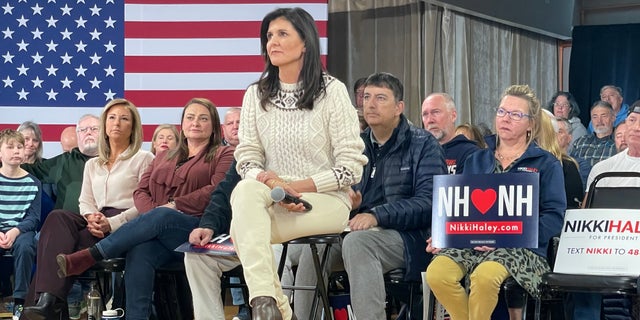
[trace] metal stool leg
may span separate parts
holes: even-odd
[[[323,302],[325,315],[329,319],[333,319],[330,308],[326,284],[324,280],[323,271],[324,266],[326,263],[326,258],[329,250],[331,245],[327,244],[324,251],[322,264],[320,263],[316,244],[312,243],[310,245],[311,248],[314,266],[316,273],[317,278],[316,289],[316,296],[319,294]],[[316,308],[316,298],[314,298],[314,305],[311,312],[310,319],[312,319],[315,314]]]
[[[281,244],[283,246],[281,255],[278,268],[278,275],[280,279],[281,280],[282,280],[282,276],[286,260],[288,248],[288,244],[289,243],[285,242]]]

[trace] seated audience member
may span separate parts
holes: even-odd
[[[567,209],[578,209],[584,196],[583,186],[577,164],[575,160],[567,155],[565,149],[561,148],[558,142],[562,139],[567,139],[560,134],[560,127],[563,126],[553,115],[550,111],[543,109],[543,113],[540,119],[540,132],[539,137],[536,141],[539,147],[549,152],[557,158],[561,163],[563,169],[564,183],[567,205]],[[524,290],[520,287],[512,287],[507,294],[507,304],[511,320],[517,320],[522,319],[522,309],[526,301],[524,299]],[[565,129],[570,127],[565,118],[566,125]]]
[[[493,135],[493,133],[492,131],[486,123],[481,123],[473,125],[478,128],[481,133],[482,137],[486,137],[492,135]]]
[[[356,80],[353,85],[353,90],[355,101],[355,107],[358,113],[358,117],[360,125],[360,130],[363,131],[368,127],[363,115],[363,102],[364,88],[364,84],[366,80],[366,77],[363,77]]]
[[[61,149],[62,147],[63,152],[68,152],[77,147],[78,145],[77,135],[75,126],[70,126],[63,129],[63,130],[60,137]]]
[[[241,108],[229,108],[225,114],[222,126],[224,136],[223,143],[224,145],[237,146],[239,142],[238,133],[239,129]],[[244,302],[243,292],[241,288],[232,288],[230,289],[233,305],[239,306],[238,313],[234,316],[234,320],[250,320],[250,308],[245,300]],[[240,278],[236,277],[231,277],[229,281],[232,283],[240,283]]]
[[[59,317],[74,279],[70,278],[60,278],[57,272],[56,255],[61,252],[69,253],[80,248],[85,248],[107,236],[138,215],[138,211],[134,205],[133,193],[147,167],[154,157],[151,153],[140,149],[142,142],[142,128],[137,108],[129,101],[122,99],[114,99],[107,103],[100,118],[100,131],[98,135],[98,156],[87,161],[84,170],[80,195],[78,200],[80,213],[64,210],[55,210],[49,214],[41,231],[37,255],[38,260],[33,287],[37,301],[35,306],[26,307],[24,314],[29,320],[52,319]]]
[[[0,157],[2,165],[0,171],[0,257],[7,252],[11,252],[13,257],[14,275],[13,304],[13,319],[18,319],[22,311],[31,277],[31,271],[35,260],[36,248],[35,234],[40,221],[40,204],[41,192],[40,181],[20,167],[25,157],[25,139],[21,133],[10,129],[0,130]]]
[[[477,127],[469,123],[464,123],[456,127],[455,134],[457,135],[462,134],[468,139],[475,142],[478,147],[482,149],[486,148],[487,146],[483,136],[480,131]]]
[[[39,125],[35,123],[30,121],[23,122],[18,128],[17,131],[21,133],[24,137],[24,163],[33,164],[42,161],[43,148],[42,143],[42,133]]]
[[[364,116],[369,126],[361,135],[369,162],[364,168],[362,181],[354,187],[352,198],[354,205],[349,225],[351,232],[347,234],[342,243],[342,256],[349,279],[351,300],[355,316],[359,319],[385,319],[385,289],[383,274],[395,269],[404,268],[406,280],[418,280],[429,259],[424,250],[424,242],[430,233],[433,176],[447,173],[442,149],[433,135],[420,128],[410,125],[404,115],[403,86],[399,79],[389,73],[377,73],[368,77],[365,83],[364,104]]]
[[[629,106],[623,103],[622,89],[614,85],[606,85],[601,88],[600,93],[600,100],[608,102],[611,106],[613,110],[613,116],[615,120],[612,125],[614,127],[618,125],[625,120],[629,111]],[[596,132],[594,126],[593,119],[589,124],[588,129],[590,133]]]
[[[165,151],[176,147],[179,135],[177,130],[175,126],[171,124],[162,124],[157,126],[152,137],[151,146],[151,153],[155,155],[159,152]]]
[[[24,139],[24,164],[37,164],[43,161],[43,146],[41,129],[38,124],[30,121],[25,121],[18,127],[17,131],[23,135]],[[41,192],[40,217],[43,218],[54,208],[54,196],[51,184],[43,182],[41,186]]]
[[[23,164],[22,167],[35,176],[43,183],[51,183],[55,185],[56,189],[56,196],[55,209],[62,209],[74,212],[79,214],[78,200],[80,192],[85,164],[88,159],[95,157],[98,153],[98,144],[97,139],[100,122],[97,116],[88,114],[82,116],[79,120],[76,127],[78,139],[78,147],[52,158],[44,160],[38,163],[30,164]]]
[[[587,188],[599,174],[607,172],[640,172],[640,99],[632,105],[628,116],[625,121],[626,127],[624,139],[628,146],[626,149],[611,157],[596,164],[592,169],[587,182]],[[602,301],[602,294],[580,293],[572,293],[573,307],[573,319],[599,320]],[[640,179],[636,178],[606,178],[597,183],[599,187],[640,187]]]
[[[580,207],[584,194],[583,184],[580,176],[579,167],[577,161],[570,157],[563,148],[559,147],[560,133],[560,124],[552,114],[547,110],[543,109],[544,113],[540,120],[540,133],[539,137],[536,141],[539,147],[549,152],[557,158],[561,163],[563,170],[564,182],[566,197],[567,209],[576,209]]]
[[[464,136],[455,132],[455,122],[457,118],[457,109],[451,96],[445,93],[433,93],[426,98],[422,105],[422,119],[424,128],[432,134],[438,141],[444,150],[446,162],[449,174],[458,174],[463,172],[464,162],[469,155],[480,148],[475,143]]]
[[[362,154],[363,144],[358,134],[357,112],[351,105],[346,87],[338,80],[324,72],[319,56],[319,39],[316,26],[310,14],[299,8],[275,9],[266,15],[261,24],[261,47],[266,63],[265,69],[259,80],[248,88],[243,102],[239,135],[240,141],[235,154],[238,173],[243,177],[234,190],[231,199],[233,214],[230,230],[249,290],[253,319],[289,319],[293,316],[288,300],[282,291],[274,260],[271,244],[309,235],[341,232],[345,228],[351,206],[348,194],[349,187],[361,179],[362,167],[367,160]],[[314,206],[308,211],[302,204],[272,203],[270,190],[279,186],[294,196],[301,196]],[[277,39],[284,35],[291,45],[286,49],[288,58],[267,48]],[[292,139],[281,139],[285,136]]]
[[[571,153],[571,148],[574,141],[587,133],[587,130],[582,123],[579,117],[580,113],[580,109],[575,99],[571,93],[563,91],[557,91],[548,103],[546,109],[551,112],[556,117],[567,119],[571,127],[571,141],[569,142],[567,152]]]
[[[539,202],[539,247],[534,249],[518,248],[499,248],[480,246],[472,249],[438,248],[431,247],[431,238],[427,242],[427,251],[436,254],[427,269],[426,278],[435,296],[449,312],[452,319],[489,319],[497,303],[501,284],[507,277],[513,277],[518,284],[533,296],[538,295],[538,287],[542,274],[550,270],[546,258],[547,246],[551,238],[560,232],[566,203],[565,196],[557,192],[557,185],[564,185],[561,164],[556,157],[538,146],[536,142],[540,137],[541,108],[538,100],[531,89],[525,85],[515,85],[506,89],[501,98],[495,117],[496,137],[487,137],[488,149],[483,149],[471,155],[466,161],[464,174],[477,174],[491,172],[498,174],[506,172],[524,174],[535,171],[540,175]],[[468,274],[470,289],[468,295],[460,282]]]
[[[224,136],[223,143],[224,145],[237,146],[239,142],[238,134],[240,121],[241,108],[230,108],[225,114],[222,127]],[[233,320],[249,320],[251,316],[249,307],[243,296],[243,292],[241,288],[232,288],[230,289],[233,305],[239,306],[238,313],[234,316]],[[232,283],[240,283],[240,278],[236,277],[232,277],[228,280]]]
[[[224,318],[224,307],[221,295],[220,278],[223,272],[231,270],[240,265],[239,259],[235,256],[213,256],[195,253],[186,253],[184,260],[186,272],[191,290],[194,307],[194,319],[204,320],[208,319],[215,320]],[[188,238],[189,242],[194,245],[206,245],[216,235],[229,233],[230,223],[232,215],[230,201],[231,194],[236,185],[241,179],[236,170],[234,161],[226,175],[224,180],[220,182],[211,195],[207,206],[200,220],[198,227],[192,230]]]
[[[563,118],[557,118],[556,116],[555,120],[557,124],[558,128],[557,137],[557,141],[560,149],[562,150],[563,154],[574,160],[578,164],[578,169],[582,184],[582,191],[584,189],[591,166],[589,162],[583,158],[579,158],[575,159],[568,156],[568,147],[572,139],[572,128],[570,123],[567,119]],[[568,197],[568,208],[571,208],[571,202]],[[563,165],[563,170],[566,177],[567,173]]]
[[[626,121],[622,121],[614,130],[614,140],[616,148],[617,153],[619,153],[625,150],[628,146],[625,140],[625,135],[627,128],[627,126]]]
[[[119,257],[126,253],[125,280],[127,319],[147,319],[151,313],[153,290],[156,269],[169,263],[183,261],[183,255],[173,250],[187,240],[190,232],[196,227],[209,199],[209,195],[223,178],[233,159],[233,147],[221,146],[222,138],[219,115],[214,104],[209,100],[202,98],[194,98],[185,105],[182,112],[181,133],[177,147],[171,150],[158,154],[142,177],[133,195],[135,206],[141,215],[125,224],[108,236],[88,248],[69,254],[63,251],[56,258],[60,274],[67,277],[80,274],[100,260]]]
[[[240,122],[240,118],[241,108],[230,108],[226,113],[224,119],[223,125],[222,125],[224,137],[223,144],[231,146],[237,146],[239,142],[238,134]]]
[[[33,164],[22,164],[23,168],[37,177],[43,184],[43,190],[55,189],[55,202],[52,209],[61,209],[73,212],[77,214],[80,212],[78,199],[81,191],[82,179],[86,161],[98,155],[98,144],[97,139],[100,121],[95,115],[85,114],[79,120],[74,128],[74,132],[78,146],[55,157]],[[79,312],[82,299],[81,289],[77,286],[76,290],[71,291],[68,298],[70,318],[75,318]],[[30,288],[26,303],[30,305],[34,303],[35,295],[34,288]],[[48,198],[47,192],[42,192],[43,206]]]
[[[593,104],[590,111],[592,122],[595,126],[595,132],[583,136],[576,140],[573,144],[570,155],[574,158],[583,158],[587,160],[592,167],[600,161],[608,158],[616,153],[615,142],[613,138],[613,123],[615,118],[612,107],[608,102],[602,101],[598,101]]]
[[[212,256],[205,254],[187,252],[184,259],[186,272],[189,282],[194,303],[194,318],[200,320],[213,319],[222,319],[224,315],[224,306],[221,297],[220,278],[223,272],[231,270],[240,265],[240,260],[234,256],[229,257],[223,256]],[[236,185],[241,179],[236,170],[236,163],[233,162],[223,181],[222,180],[211,195],[209,202],[200,220],[198,227],[193,230],[189,236],[189,242],[194,245],[205,245],[217,235],[229,233],[230,223],[232,217],[230,200],[231,194]],[[245,320],[241,317],[251,318],[250,310],[247,305],[246,313],[239,309],[239,314],[233,316],[241,320]],[[274,248],[275,259],[279,262],[279,257]],[[238,293],[243,302],[242,292]]]

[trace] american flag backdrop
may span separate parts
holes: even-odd
[[[107,100],[116,97],[125,97],[138,106],[142,117],[146,141],[150,140],[156,125],[163,123],[179,124],[181,107],[192,97],[206,97],[221,107],[219,111],[222,118],[226,107],[240,106],[246,87],[259,78],[264,66],[260,51],[259,27],[264,14],[278,7],[301,7],[310,12],[316,21],[320,32],[323,60],[327,52],[327,0],[125,0],[4,0],[0,2],[0,128],[15,128],[24,121],[30,120],[39,124],[43,132],[45,158],[60,153],[59,135],[63,128],[74,124],[81,115],[88,113],[99,115]]]

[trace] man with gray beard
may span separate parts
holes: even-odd
[[[614,155],[617,153],[613,134],[613,126],[615,119],[614,111],[611,105],[605,101],[598,101],[593,104],[590,111],[591,117],[591,121],[594,127],[594,132],[591,134],[586,134],[574,141],[572,150],[570,155],[575,159],[582,158],[588,161],[592,167],[597,163]]]
[[[449,174],[459,174],[463,172],[464,166],[464,162],[469,155],[479,149],[476,143],[468,139],[462,134],[456,135],[455,124],[457,113],[456,107],[452,98],[448,93],[433,93],[426,98],[422,105],[422,117],[424,128],[432,134],[437,139],[444,151],[447,168]]]
[[[44,184],[53,184],[55,187],[55,194],[56,196],[54,209],[65,209],[79,214],[79,204],[78,200],[81,190],[84,168],[86,161],[98,155],[98,139],[100,122],[98,116],[88,114],[81,117],[78,122],[76,128],[78,147],[74,148],[70,152],[65,152],[55,157],[33,164],[23,164],[22,168],[37,177]]]

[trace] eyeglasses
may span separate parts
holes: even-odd
[[[611,94],[607,95],[602,95],[600,96],[601,100],[606,101],[609,99],[614,98],[616,98],[620,95],[616,94]]]
[[[77,132],[79,132],[85,134],[89,132],[89,131],[92,133],[96,133],[99,131],[99,127],[98,126],[94,126],[92,127],[79,127],[77,128]]]
[[[505,115],[509,115],[510,120],[518,121],[522,120],[525,116],[530,118],[532,117],[528,114],[522,112],[516,111],[508,111],[502,108],[498,108],[496,114],[499,117],[504,117]]]
[[[571,106],[567,103],[559,103],[555,102],[557,103],[553,103],[554,107],[558,108],[559,109],[569,109],[570,107]]]

